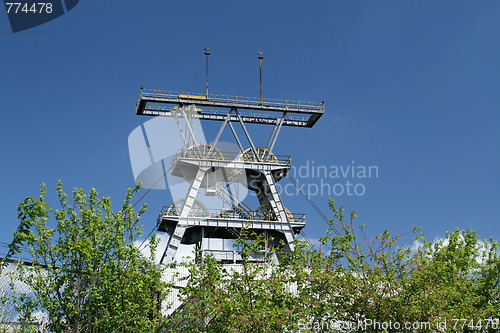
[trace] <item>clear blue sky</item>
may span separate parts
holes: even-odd
[[[0,181],[0,242],[9,242],[17,225],[17,206],[27,195],[38,195],[40,183],[45,182],[53,199],[57,180],[62,179],[68,193],[74,186],[86,188],[96,187],[100,194],[110,195],[119,208],[125,189],[134,185],[127,144],[128,134],[148,118],[135,115],[135,104],[140,87],[182,91],[203,92],[205,76],[203,48],[210,47],[210,91],[217,94],[259,96],[257,51],[264,51],[264,96],[269,97],[326,102],[326,113],[313,129],[284,128],[275,149],[276,154],[291,155],[297,168],[309,161],[326,166],[378,166],[378,178],[349,180],[364,185],[367,192],[362,196],[341,195],[334,199],[349,211],[354,209],[372,234],[387,228],[394,233],[404,232],[413,225],[421,226],[430,240],[456,228],[473,228],[482,236],[499,238],[500,162],[500,1],[309,1],[104,1],[82,0],[73,10],[52,22],[20,33],[12,34],[5,12],[0,11],[1,71],[0,91],[2,115]],[[323,232],[326,225],[301,196],[284,196],[284,202],[292,211],[308,213],[307,236],[317,239]],[[161,207],[170,204],[171,199],[166,191],[154,191],[145,198],[150,207],[142,221],[147,232],[154,226]],[[312,197],[324,212],[328,212],[328,195]],[[345,183],[346,179],[326,179],[330,184]],[[258,136],[262,129],[252,128]]]

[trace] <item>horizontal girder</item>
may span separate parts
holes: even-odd
[[[325,109],[324,103],[297,101],[274,99],[260,99],[248,97],[216,95],[205,95],[190,93],[183,93],[168,91],[142,89],[136,106],[136,112],[138,115],[161,116],[174,116],[173,112],[180,106],[196,104],[198,111],[194,116],[199,119],[222,121],[226,120],[227,109],[239,109],[242,122],[275,125],[284,113],[283,126],[312,127],[323,114]],[[239,121],[237,115],[230,115],[230,121]],[[165,106],[161,104],[170,104],[173,106]]]

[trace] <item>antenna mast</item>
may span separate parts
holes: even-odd
[[[204,48],[205,52],[204,53],[206,56],[206,97],[208,98],[209,91],[208,84],[208,60],[210,53],[210,48]]]
[[[264,58],[263,56],[263,52],[258,52],[258,57],[260,64],[260,103],[262,106],[262,59]]]

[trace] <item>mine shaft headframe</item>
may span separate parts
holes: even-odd
[[[325,109],[324,102],[319,103],[311,102],[264,98],[264,99],[248,97],[192,93],[145,89],[141,88],[138,101],[136,105],[136,111],[137,115],[160,116],[175,116],[175,110],[183,106],[195,104],[198,112],[193,116],[199,119],[222,121],[241,121],[249,123],[276,125],[278,121],[282,121],[282,126],[312,127],[324,113]],[[238,110],[238,114],[231,111]]]

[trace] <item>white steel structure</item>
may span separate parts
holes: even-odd
[[[301,214],[292,214],[283,204],[275,183],[283,178],[291,167],[290,157],[275,155],[273,149],[282,126],[312,127],[324,112],[324,103],[301,102],[296,101],[174,92],[168,91],[141,89],[136,108],[137,115],[174,117],[185,145],[183,149],[179,150],[172,163],[172,175],[183,178],[190,185],[185,198],[163,208],[158,218],[158,231],[169,233],[170,237],[160,262],[167,264],[173,261],[180,244],[196,244],[199,250],[203,240],[212,238],[225,239],[236,239],[243,228],[248,228],[257,234],[265,235],[266,243],[262,253],[255,254],[255,259],[266,255],[269,246],[280,247],[283,243],[285,252],[292,249],[295,237],[305,225],[305,216]],[[197,142],[193,124],[194,119],[222,121],[217,135],[211,144]],[[274,125],[273,130],[266,147],[255,146],[245,123]],[[237,198],[230,190],[230,185],[239,182],[255,193],[260,203],[259,207],[251,208]],[[231,208],[223,210],[210,210],[197,199],[201,189],[206,189],[205,195],[216,195]],[[239,148],[238,152],[223,152],[216,148],[220,138],[227,125],[230,129]],[[234,251],[203,249],[203,254],[212,253],[220,262],[237,262],[241,259],[238,253]],[[239,124],[247,140],[247,145],[243,144],[235,129],[233,122]],[[179,120],[185,120],[186,128],[181,127]]]

